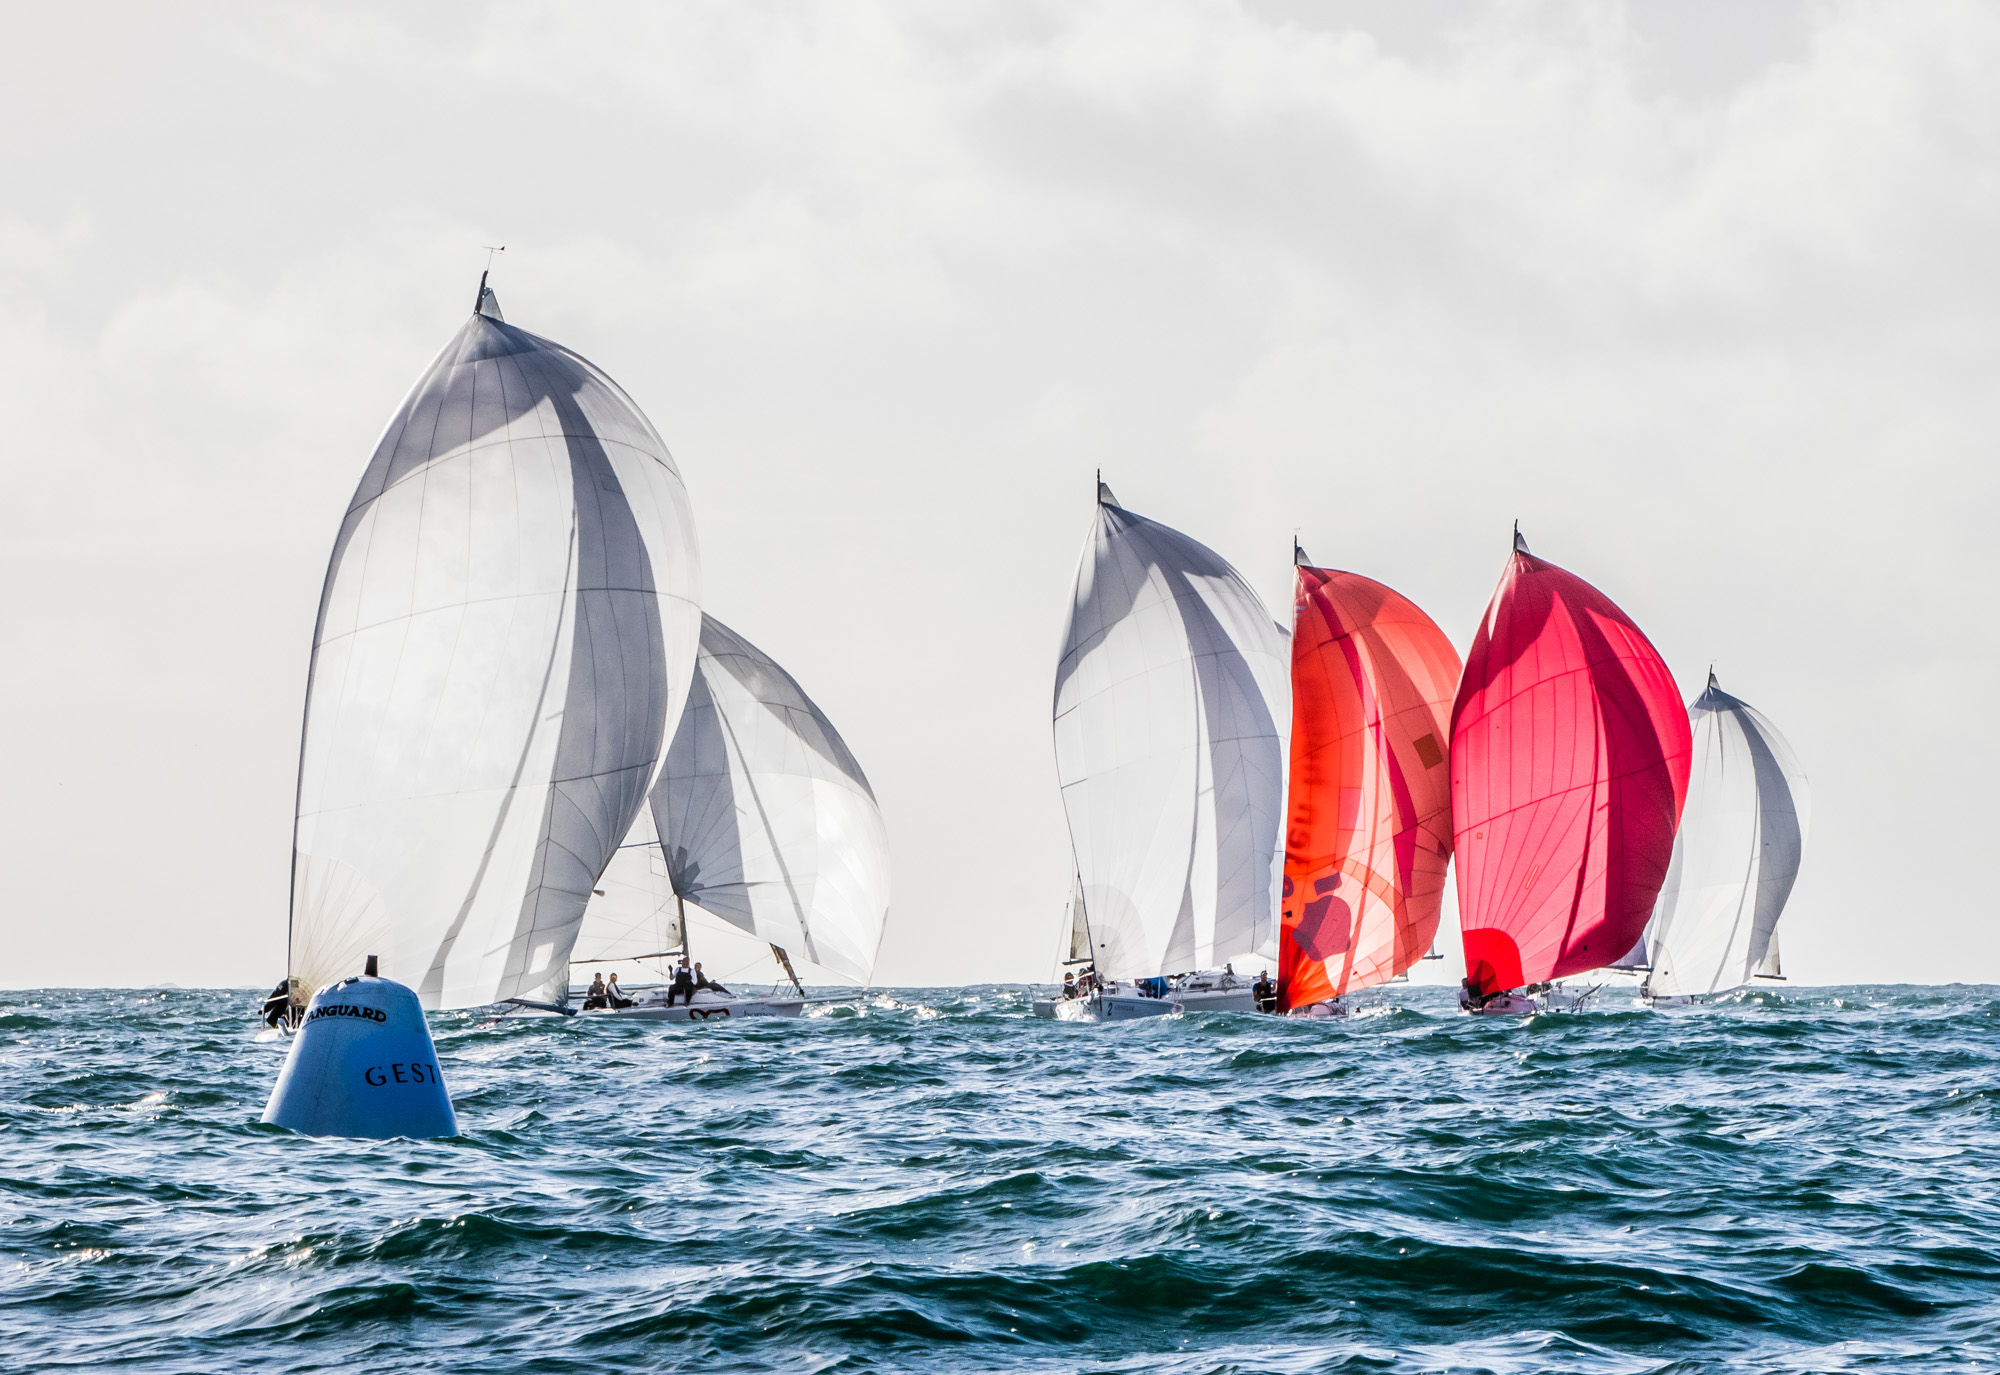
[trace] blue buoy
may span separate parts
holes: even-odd
[[[310,1002],[261,1120],[304,1134],[371,1138],[456,1136],[455,1115],[437,1064],[435,1049],[417,995],[405,985],[376,976],[377,956],[368,956],[365,975],[322,988]]]

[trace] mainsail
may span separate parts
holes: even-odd
[[[697,673],[651,799],[651,816],[635,823],[627,844],[643,850],[657,827],[659,859],[671,893],[720,920],[832,973],[866,983],[871,979],[889,905],[889,857],[886,827],[866,776],[833,725],[784,669],[721,622],[703,615]],[[619,909],[607,896],[593,900],[580,945],[593,951],[609,944]]]
[[[1068,927],[1063,965],[1088,964],[1092,957],[1087,908],[1083,898],[1081,876],[1076,875],[1068,910]]]
[[[1452,844],[1447,753],[1449,713],[1461,666],[1447,637],[1419,608],[1392,590],[1360,575],[1312,566],[1297,551],[1291,673],[1293,707],[1280,962],[1280,1006],[1303,1006],[1392,979],[1423,958],[1436,936]]]
[[[1674,849],[1672,865],[1653,917],[1651,991],[1658,994],[1701,994],[1739,986],[1754,976],[1781,977],[1775,928],[1796,879],[1809,826],[1810,805],[1806,779],[1789,744],[1760,712],[1720,689],[1712,672],[1706,690],[1690,709],[1694,759],[1685,812]]]
[[[570,966],[635,960],[663,960],[684,950],[683,913],[654,827],[651,805],[642,806],[626,837],[597,882],[573,950]],[[549,989],[550,1001],[564,1002],[567,989]]]
[[[598,368],[570,350],[505,323],[491,292],[482,290],[479,308],[412,390],[382,436],[340,527],[322,594],[307,691],[295,833],[289,974],[307,992],[360,969],[364,955],[380,954],[382,974],[414,987],[428,1008],[471,1006],[530,993],[561,978],[590,892],[645,799],[687,692],[699,631],[696,549],[687,492],[666,447],[634,402]]]
[[[1607,967],[1616,970],[1632,972],[1644,972],[1650,970],[1649,955],[1649,937],[1653,928],[1650,921],[1640,938],[1626,953],[1610,963]]]
[[[1054,690],[1054,754],[1098,967],[1107,978],[1152,977],[1275,953],[1288,702],[1285,639],[1243,577],[1217,554],[1181,533],[1123,509],[1101,483],[1095,521],[1079,567]]]
[[[1485,994],[1601,967],[1626,954],[1640,937],[1666,873],[1687,788],[1691,736],[1673,679],[1661,657],[1631,619],[1591,584],[1531,554],[1517,533],[1515,548],[1467,657],[1452,713],[1451,778],[1458,895],[1467,971],[1475,990]]]

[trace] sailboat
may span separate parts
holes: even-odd
[[[594,886],[647,798],[688,691],[700,632],[697,553],[688,495],[671,455],[636,403],[601,370],[573,351],[507,323],[483,276],[474,312],[406,397],[376,446],[337,535],[319,607],[307,689],[296,807],[287,981],[293,1016],[317,988],[360,972],[365,957],[379,954],[382,975],[412,987],[429,1010],[483,1005],[514,997],[553,998],[568,986],[568,959]]]
[[[1075,1002],[1080,992],[1073,979],[1078,969],[1088,970],[1093,965],[1087,910],[1083,900],[1081,876],[1073,870],[1073,884],[1061,927],[1062,947],[1058,965],[1065,970],[1065,987],[1052,997],[1031,999],[1031,1010],[1036,1017],[1080,1020],[1087,1019],[1089,1004]]]
[[[1094,521],[1080,562],[1053,693],[1055,754],[1092,960],[1093,990],[1070,1015],[1108,1021],[1188,1010],[1254,1010],[1251,984],[1233,970],[1235,960],[1270,962],[1276,951],[1288,694],[1285,637],[1242,576],[1216,553],[1180,532],[1123,508],[1100,480]]]
[[[1517,528],[1513,552],[1468,654],[1452,712],[1450,762],[1458,898],[1467,973],[1460,1000],[1467,1010],[1491,1015],[1579,1005],[1579,996],[1548,989],[1550,981],[1604,967],[1631,949],[1641,935],[1666,874],[1688,785],[1691,735],[1675,684],[1661,656],[1627,615],[1588,582],[1530,553]]]
[[[1280,943],[1278,1007],[1295,1015],[1340,1016],[1348,1011],[1347,993],[1395,979],[1428,955],[1437,932],[1452,844],[1450,776],[1447,761],[1450,709],[1461,666],[1449,639],[1419,608],[1392,590],[1358,574],[1313,566],[1294,543],[1295,591],[1291,662],[1292,713],[1287,834]]]
[[[809,1001],[795,971],[793,959],[864,986],[871,980],[889,905],[889,852],[884,819],[861,766],[826,716],[778,663],[714,617],[703,615],[697,668],[686,705],[646,812],[637,818],[585,914],[572,966],[634,962],[665,974],[663,961],[726,950],[733,966],[746,949],[765,950],[790,987],[757,996],[705,988],[670,1003],[665,987],[646,991],[628,1008],[604,1009],[607,1015],[678,1021],[797,1015]]]
[[[1810,801],[1806,778],[1790,745],[1763,714],[1721,689],[1712,670],[1705,690],[1689,709],[1693,746],[1693,766],[1686,808],[1674,847],[1671,866],[1653,914],[1648,940],[1651,970],[1641,995],[1658,1002],[1682,1002],[1749,983],[1754,978],[1783,979],[1776,928],[1796,879],[1810,822]]]

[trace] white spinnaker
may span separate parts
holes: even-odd
[[[714,617],[703,616],[698,669],[651,801],[670,879],[688,904],[820,968],[865,984],[871,979],[890,903],[890,868],[886,827],[865,774],[833,726],[785,670]],[[595,932],[594,905],[586,932]]]
[[[560,985],[586,900],[649,791],[693,670],[699,629],[697,551],[686,489],[667,449],[636,405],[603,373],[576,353],[505,323],[490,295],[419,381],[384,432],[340,528],[323,593],[308,685],[295,834],[290,973],[309,990],[360,970],[365,954],[380,954],[383,974],[415,987],[427,1008],[473,1006]]]
[[[1274,958],[1283,863],[1284,764],[1290,721],[1289,655],[1285,637],[1244,579],[1220,556],[1183,534],[1123,509],[1102,485],[1096,520],[1082,557],[1056,679],[1054,718],[1058,774],[1099,969],[1109,978],[1150,977],[1252,958]]]
[[[1754,975],[1777,973],[1776,925],[1795,881],[1809,827],[1809,798],[1806,779],[1790,746],[1762,714],[1720,689],[1712,673],[1708,688],[1690,709],[1694,749],[1689,791],[1669,871],[1650,924],[1651,991],[1663,995],[1707,993],[1740,986]]]

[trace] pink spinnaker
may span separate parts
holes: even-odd
[[[1689,779],[1691,733],[1677,687],[1661,656],[1629,617],[1591,584],[1531,554],[1517,535],[1516,546],[1467,657],[1451,717],[1450,773],[1458,897],[1467,971],[1476,993],[1486,994],[1583,972],[1610,964],[1637,943],[1665,878]]]

